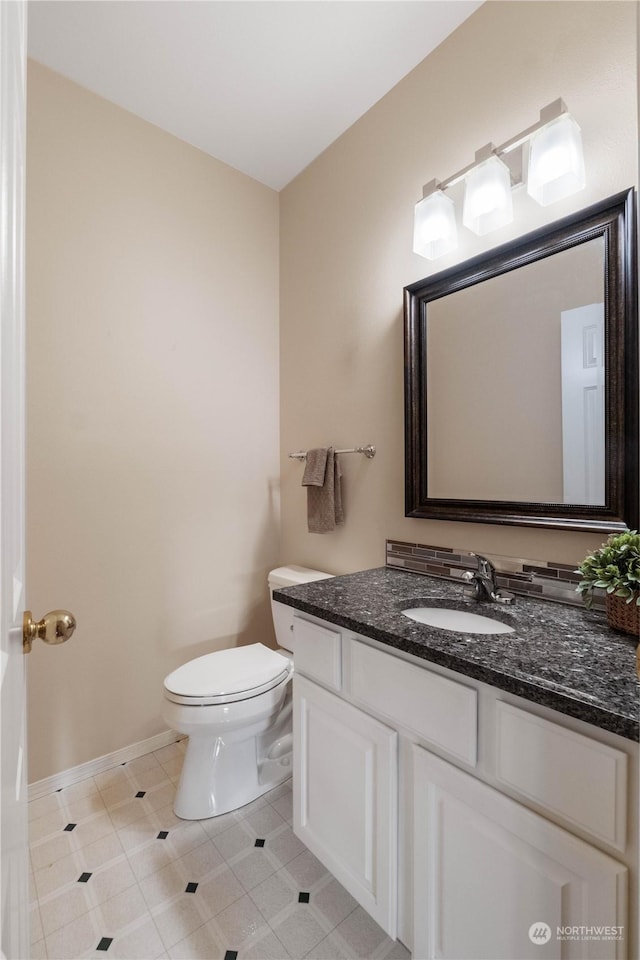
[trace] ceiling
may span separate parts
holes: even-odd
[[[408,73],[482,3],[476,0],[260,0],[29,0],[28,53],[35,60],[276,190],[280,190]]]

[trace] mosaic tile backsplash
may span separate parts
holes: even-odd
[[[576,587],[581,578],[575,571],[577,566],[549,561],[530,560],[486,554],[496,568],[498,585],[515,593],[547,600],[582,606],[584,601],[576,591]],[[421,574],[452,580],[460,579],[464,571],[477,569],[478,560],[470,553],[445,547],[392,540],[386,540],[386,565]],[[597,589],[594,593],[593,608],[605,609],[605,592]]]

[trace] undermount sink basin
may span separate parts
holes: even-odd
[[[442,607],[434,607],[423,606],[405,609],[401,612],[409,618],[421,623],[442,629],[458,632],[480,634],[498,634],[515,632],[513,627],[501,621],[475,613]]]

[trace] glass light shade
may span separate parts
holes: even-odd
[[[527,191],[540,205],[548,205],[583,189],[585,185],[585,170],[580,127],[570,115],[566,114],[545,126],[533,136],[530,145]]]
[[[415,207],[414,222],[414,252],[428,259],[433,260],[457,248],[457,231],[454,204],[441,190],[437,190],[418,202]]]
[[[483,235],[511,222],[513,218],[510,172],[505,163],[496,156],[492,156],[472,169],[465,179],[465,190],[463,212],[463,222],[466,227],[478,235]]]

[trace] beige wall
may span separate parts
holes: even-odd
[[[488,2],[281,193],[281,388],[282,558],[341,573],[378,565],[384,561],[384,537],[452,546],[498,554],[576,562],[602,540],[600,536],[502,526],[405,519],[404,515],[402,290],[403,286],[637,183],[636,4],[611,2],[497,3]],[[499,144],[538,119],[539,110],[561,95],[583,129],[588,185],[581,193],[551,207],[541,208],[520,191],[515,200],[516,223],[482,239],[464,231],[457,253],[432,264],[412,253],[412,213],[423,183],[434,177],[443,179],[473,160],[474,151],[490,140]],[[307,533],[300,464],[287,458],[287,452],[332,443],[340,447],[372,442],[379,449],[375,460],[343,456],[346,525],[335,533],[321,536]]]
[[[38,617],[51,608],[68,607],[78,616],[77,633],[67,645],[52,649],[39,644],[28,659],[30,780],[34,781],[146,738],[166,728],[159,715],[163,676],[180,662],[215,648],[271,636],[265,576],[279,558],[278,421],[278,194],[36,64],[28,64],[27,296],[28,362],[28,602]]]

